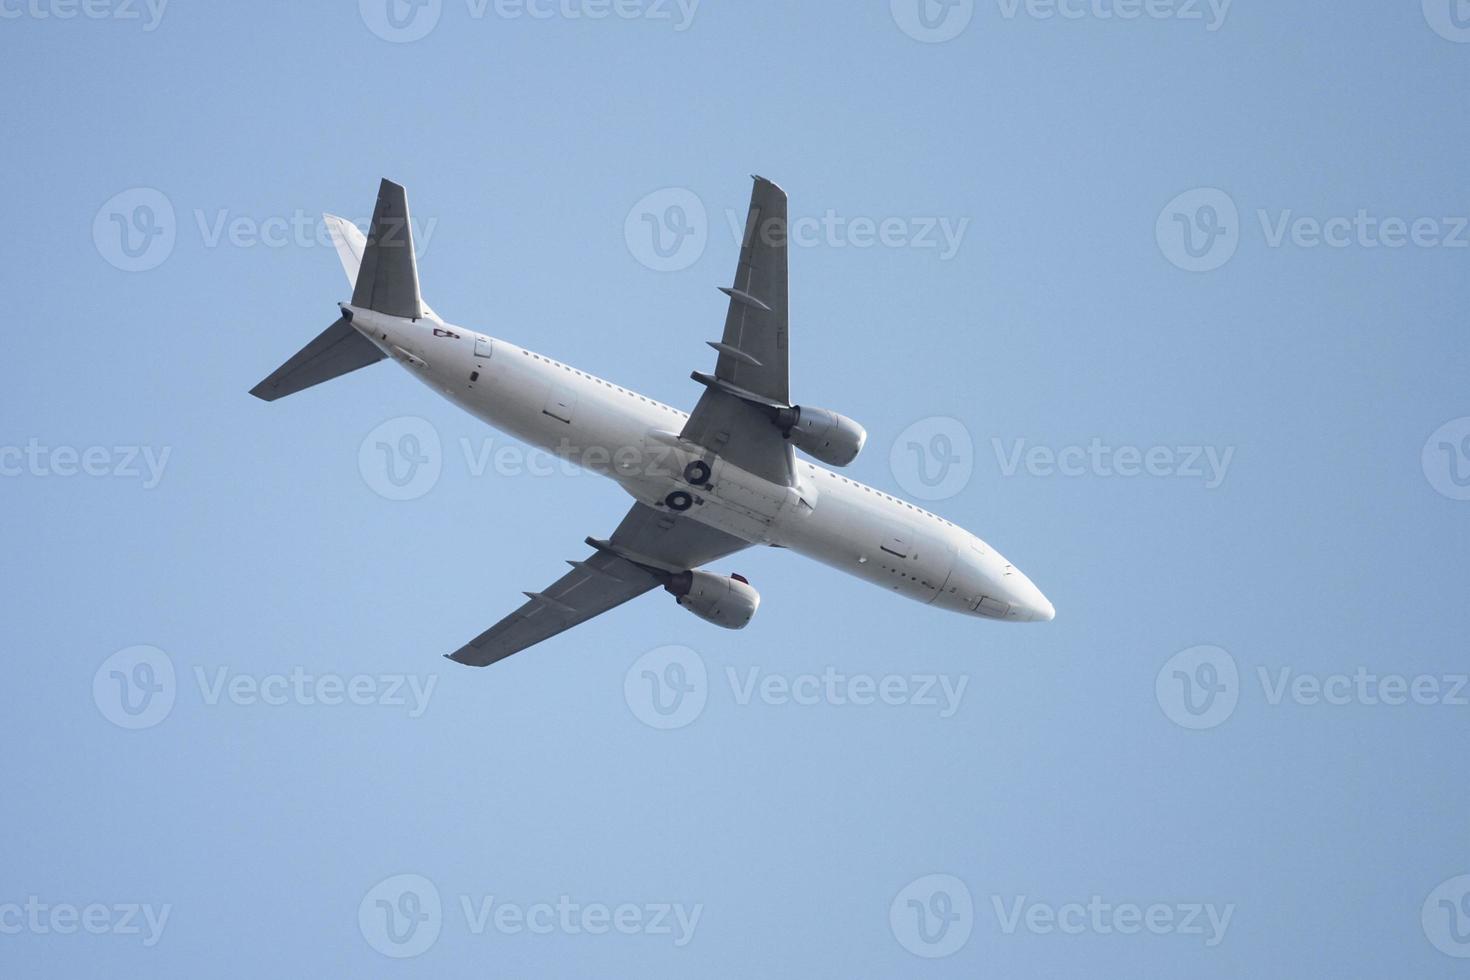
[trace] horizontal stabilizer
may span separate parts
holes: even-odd
[[[272,401],[332,379],[384,359],[386,355],[351,326],[345,318],[340,318],[249,392],[264,401]]]

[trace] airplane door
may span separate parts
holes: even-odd
[[[576,403],[576,394],[568,388],[555,385],[549,390],[543,413],[566,423],[571,423]]]

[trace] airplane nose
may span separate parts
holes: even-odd
[[[1012,604],[1021,614],[1022,621],[1035,622],[1049,622],[1055,618],[1055,607],[1029,579],[1023,579],[1023,585],[1019,588]]]
[[[1033,621],[1049,622],[1055,619],[1055,609],[1052,603],[1043,596],[1040,599],[1040,605],[1034,610]]]

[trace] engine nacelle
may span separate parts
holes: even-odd
[[[858,456],[866,441],[866,431],[858,422],[831,410],[804,406],[796,406],[778,413],[777,423],[796,446],[819,461],[838,467],[846,466]]]
[[[759,593],[740,575],[723,576],[703,571],[685,571],[672,576],[665,588],[676,597],[678,604],[702,619],[728,629],[741,629],[747,625],[757,610],[760,600]]]

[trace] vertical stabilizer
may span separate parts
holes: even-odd
[[[404,187],[384,178],[381,183],[353,292],[352,305],[399,317],[418,318],[425,314],[419,288],[411,224]]]

